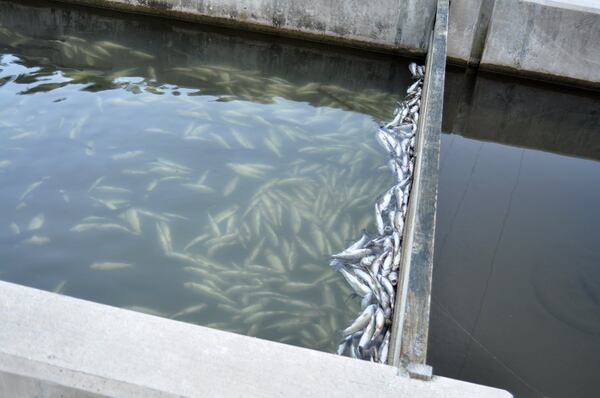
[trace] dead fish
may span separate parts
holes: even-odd
[[[117,154],[110,156],[114,160],[127,160],[135,158],[143,155],[145,151],[137,150],[135,151],[130,151]]]
[[[120,215],[119,217],[126,221],[129,225],[134,233],[139,234],[141,233],[141,224],[137,210],[134,208],[129,208],[129,209]]]
[[[105,231],[118,231],[125,232],[131,234],[135,234],[130,230],[122,225],[111,223],[106,223],[102,224],[98,223],[81,223],[83,224],[78,224],[71,228],[70,231],[75,232],[84,232],[92,230]]]
[[[45,182],[49,177],[45,176],[47,177],[44,177],[40,180],[35,182],[28,186],[28,188],[24,191],[19,200],[22,201],[30,194]]]
[[[188,243],[183,249],[184,251],[188,251],[189,249],[195,245],[204,241],[209,238],[210,238],[211,235],[205,233],[198,236]]]
[[[43,213],[40,213],[31,220],[27,228],[31,231],[39,229],[44,225],[45,218]]]
[[[173,251],[172,241],[170,229],[168,225],[163,221],[159,221],[156,223],[156,227],[161,247],[166,254]]]
[[[181,185],[184,187],[200,193],[211,193],[215,191],[214,189],[208,186],[202,184],[194,183],[196,184],[189,183],[185,183]]]
[[[228,196],[233,192],[234,192],[238,184],[240,179],[239,176],[234,176],[225,186],[223,192],[223,196]]]
[[[202,311],[208,307],[207,304],[202,303],[204,304],[200,304],[187,307],[179,311],[172,315],[171,316],[172,319],[175,319],[184,316],[195,314]]]
[[[1,160],[0,163],[0,171],[9,167],[12,163],[12,161],[10,160]]]
[[[115,270],[120,269],[129,268],[133,266],[133,264],[120,262],[96,262],[96,263],[91,264],[90,269],[95,270]]]
[[[50,239],[49,238],[45,236],[34,235],[29,238],[23,241],[22,243],[29,245],[44,245],[49,243]]]
[[[107,193],[123,194],[127,194],[132,192],[128,189],[120,187],[103,185],[104,186],[97,186],[93,189],[96,191]]]
[[[236,303],[235,302],[217,290],[208,286],[202,284],[191,282],[185,282],[184,287],[193,291],[199,293],[204,296],[210,298],[220,301],[226,304],[234,305],[235,307]]]
[[[15,223],[14,222],[10,224],[9,227],[11,231],[14,235],[19,235],[21,231],[20,230],[19,226]]]
[[[68,281],[64,280],[60,282],[59,282],[56,287],[52,290],[54,293],[61,294],[64,292],[64,289],[67,282]]]
[[[241,164],[227,163],[227,167],[228,167],[232,170],[238,174],[242,176],[254,178],[260,178],[264,176],[265,171],[270,170],[273,168],[272,166],[260,164]]]

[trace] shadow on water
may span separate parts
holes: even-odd
[[[600,367],[600,252],[597,247],[600,236],[600,130],[600,95],[594,93],[450,69],[447,79],[444,121],[442,141],[429,354],[429,360],[437,374],[504,388],[521,397],[594,397],[600,389],[597,372]]]

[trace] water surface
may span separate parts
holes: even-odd
[[[372,202],[390,184],[388,172],[377,170],[384,159],[372,138],[379,121],[390,117],[398,95],[409,80],[404,61],[342,52],[255,37],[244,37],[151,19],[36,3],[28,5],[2,1],[0,9],[0,221],[1,279],[89,300],[230,331],[326,351],[334,350],[339,331],[356,313],[358,304],[343,280],[328,268],[328,257],[372,225]]]
[[[441,163],[430,335],[429,360],[437,374],[507,389],[518,397],[597,397],[600,386],[597,375],[600,368],[600,202],[600,97],[596,94],[490,76],[471,76],[451,71],[448,76],[444,129],[450,133],[442,134]]]

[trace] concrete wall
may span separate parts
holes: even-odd
[[[296,36],[324,41],[336,41],[347,44],[358,43],[362,46],[421,54],[425,53],[435,13],[436,0],[337,0],[241,0],[113,0],[62,0],[67,2],[170,16],[186,19],[205,21],[219,24],[234,25],[260,31]]]
[[[521,73],[536,78],[549,78],[577,84],[600,87],[600,3],[587,0],[567,1],[530,0],[526,1],[496,0],[480,66],[480,68],[510,73]]]
[[[448,59],[454,63],[479,65],[482,69],[546,80],[568,83],[590,88],[600,88],[600,2],[593,0],[454,0],[451,5],[449,30]]]
[[[367,396],[405,398],[507,398],[511,395],[503,391],[436,376],[431,382],[413,380],[399,374],[396,368],[243,336],[102,305],[0,281],[0,397],[34,397],[156,397],[336,397]]]

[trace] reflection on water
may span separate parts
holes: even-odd
[[[600,114],[600,100],[597,95],[486,77],[476,77],[470,98],[452,90],[462,85],[461,76],[450,74],[448,96],[452,98],[444,124],[461,134],[442,134],[442,145],[429,355],[429,360],[438,374],[507,389],[518,397],[592,397],[600,388],[597,373],[600,368],[600,252],[597,247],[600,234],[600,162],[584,158],[598,159]],[[552,106],[559,104],[566,112],[551,113]],[[571,157],[542,151],[553,151],[579,157]]]
[[[155,35],[150,23],[138,35],[149,35],[145,48],[123,39],[102,37],[102,32],[64,31],[66,27],[38,17],[52,9],[51,17],[94,19],[93,14],[47,6],[36,9],[5,2],[4,21],[15,26],[0,26],[0,185],[0,246],[2,279],[126,308],[297,345],[331,351],[336,343],[337,333],[359,309],[344,282],[328,268],[328,255],[341,249],[371,223],[371,203],[389,182],[388,173],[376,171],[382,160],[372,137],[379,119],[389,118],[397,95],[377,89],[364,77],[362,87],[323,83],[319,76],[309,79],[240,67],[236,54],[220,55],[218,64],[180,56],[193,50],[169,40],[170,35]],[[43,36],[26,31],[35,25],[19,30],[19,13],[46,23]],[[406,66],[380,61],[401,69]],[[111,20],[103,13],[98,21]]]

